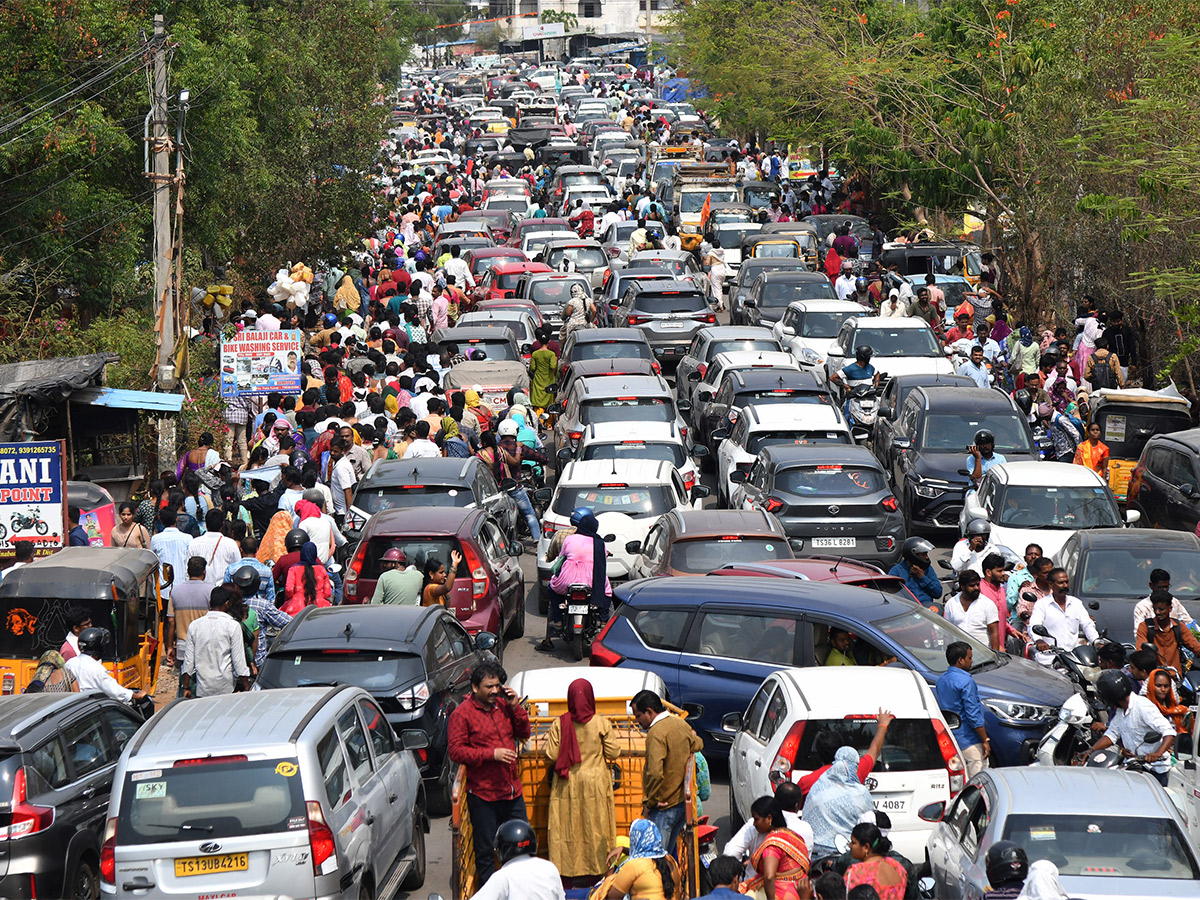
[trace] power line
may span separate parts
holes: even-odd
[[[102,88],[75,105],[52,116],[47,123],[36,125],[28,129],[0,144],[0,149],[18,141],[51,123],[73,112],[102,94],[114,88],[130,77],[137,74],[146,64],[142,64],[137,68],[132,70],[107,86]]]
[[[72,167],[70,174],[54,182],[0,213],[0,217],[9,215],[26,204],[51,191],[102,161],[116,151],[117,147],[114,146],[104,153],[95,157],[84,166]],[[16,177],[28,177],[29,173],[24,173]],[[0,184],[7,184],[7,181]]]
[[[110,57],[101,56],[88,61],[66,75],[65,80],[58,82],[49,82],[31,91],[23,97],[10,101],[11,108],[22,108],[35,103],[42,103],[45,97],[58,92],[64,92],[70,89],[70,84],[74,83],[78,88],[82,83],[81,79],[95,77],[86,74],[89,70],[93,70],[103,66],[111,68],[113,64]],[[119,54],[128,54],[128,47],[115,52]],[[140,52],[140,47],[134,52]]]

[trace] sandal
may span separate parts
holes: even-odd
[[[553,642],[550,638],[546,638],[535,645],[535,650],[546,652],[552,651],[554,647]]]

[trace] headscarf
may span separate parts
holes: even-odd
[[[1043,330],[1039,348],[1044,351],[1054,344],[1054,333],[1050,330]]]
[[[465,404],[467,408],[478,408],[481,404],[481,399],[480,395],[476,390],[469,389],[464,392]]]
[[[399,412],[399,408],[398,394],[394,393],[389,393],[384,395],[384,401],[385,409],[391,416],[395,416]]]
[[[812,825],[814,833],[814,847],[823,850],[835,848],[837,835],[848,836],[861,817],[874,808],[870,792],[858,779],[859,753],[851,747],[843,746],[837,750],[834,763],[817,781],[811,789],[805,803],[804,818]]]
[[[1032,331],[1028,326],[1022,326],[1019,333],[1020,335],[1020,342],[1027,347],[1033,345],[1034,337]]]
[[[1184,719],[1190,708],[1180,704],[1175,694],[1174,681],[1169,671],[1161,667],[1152,671],[1147,681],[1148,685],[1146,695],[1165,717],[1170,720],[1178,733],[1184,733]],[[1157,698],[1156,685],[1156,676],[1161,673],[1168,678],[1168,701],[1164,704],[1159,702]]]
[[[446,416],[441,419],[441,429],[440,433],[445,441],[459,436],[460,430],[458,422],[450,416]]]
[[[295,507],[295,511],[301,522],[311,518],[320,518],[322,515],[321,509],[314,503],[303,499],[296,502]]]
[[[526,409],[531,406],[531,405],[528,395],[522,391],[514,392],[513,401],[513,406],[515,407],[519,406]]]
[[[280,510],[273,515],[255,557],[262,563],[275,562],[282,558],[287,552],[285,545],[285,538],[288,531],[292,530],[294,524],[293,515],[285,510]]]
[[[316,565],[318,561],[318,549],[315,543],[311,541],[307,541],[301,546],[299,565],[311,566]],[[298,501],[297,508],[302,503],[307,501]]]
[[[577,299],[583,299],[584,295],[582,287],[579,283],[572,283],[570,290],[570,299],[574,300]]]
[[[1028,874],[1023,888],[1017,900],[1068,900],[1068,895],[1059,882],[1059,875],[1057,867],[1048,860],[1043,859],[1030,862]]]
[[[581,761],[581,751],[574,729],[574,724],[585,724],[591,720],[595,714],[595,700],[592,686],[589,681],[579,677],[570,683],[567,693],[567,710],[560,718],[560,740],[559,751],[555,764],[555,771],[560,778],[568,781],[570,768]]]
[[[607,567],[607,552],[603,538],[598,535],[598,522],[593,511],[579,520],[576,530],[577,534],[593,538],[593,548],[592,596],[598,598],[606,595]]]
[[[662,858],[667,855],[659,829],[653,822],[647,819],[639,818],[631,823],[629,833],[630,844],[629,859],[649,858],[653,859]]]
[[[350,275],[344,275],[334,297],[334,308],[338,310],[353,311],[360,308],[362,300],[361,296]]]

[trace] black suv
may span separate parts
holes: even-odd
[[[304,608],[279,634],[261,668],[256,687],[266,689],[345,684],[360,686],[374,696],[398,737],[404,730],[421,730],[429,736],[429,748],[416,751],[418,766],[424,780],[430,809],[440,815],[448,812],[455,768],[447,755],[447,717],[469,691],[470,672],[481,663],[494,659],[495,636],[484,631],[472,638],[449,610],[441,606],[354,605],[322,608],[313,606]]]
[[[352,536],[363,527],[370,516],[385,510],[420,506],[475,507],[487,510],[496,518],[508,536],[513,536],[517,520],[516,502],[499,485],[489,468],[475,457],[463,459],[446,457],[399,460],[381,460],[375,463],[358,484],[346,526]]]
[[[967,468],[968,451],[978,430],[988,429],[996,436],[995,452],[1009,462],[1039,459],[1028,424],[1009,396],[998,389],[922,386],[913,388],[899,410],[888,410],[885,440],[877,433],[874,451],[892,480],[893,490],[903,506],[906,533],[911,534],[917,529],[959,529],[959,516],[970,478],[960,473]]]
[[[99,898],[100,849],[115,767],[122,750],[144,722],[130,707],[99,693],[35,693],[3,697],[0,704],[0,780],[5,792],[0,812],[0,896],[16,898],[50,897]]]
[[[694,336],[706,326],[716,324],[716,317],[709,305],[707,296],[689,280],[657,280],[653,281],[634,281],[627,287],[613,316],[615,322],[640,329],[660,362],[676,362],[686,354]]]
[[[1152,436],[1143,448],[1139,461],[1131,474],[1128,490],[1128,509],[1139,511],[1142,516],[1141,525],[1145,527],[1174,529],[1195,532],[1200,522],[1200,468],[1197,462],[1200,451],[1200,428]]]
[[[819,382],[814,374],[799,369],[772,368],[734,369],[727,373],[711,397],[705,397],[709,390],[701,387],[696,398],[705,402],[696,419],[692,439],[692,443],[707,446],[714,459],[719,442],[728,434],[716,437],[714,431],[729,428],[733,421],[729,413],[751,404],[758,406],[796,403],[831,404],[829,390]]]
[[[780,320],[791,302],[802,300],[838,300],[837,296],[828,278],[822,273],[792,270],[788,271],[766,271],[755,280],[743,302],[743,317],[747,325],[769,327]]]

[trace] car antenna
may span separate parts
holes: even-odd
[[[833,566],[829,570],[830,573],[836,576],[838,567],[845,558],[844,556],[839,556],[835,561]]]
[[[343,631],[343,633],[347,641],[351,640],[353,629],[352,624],[348,623]]]

